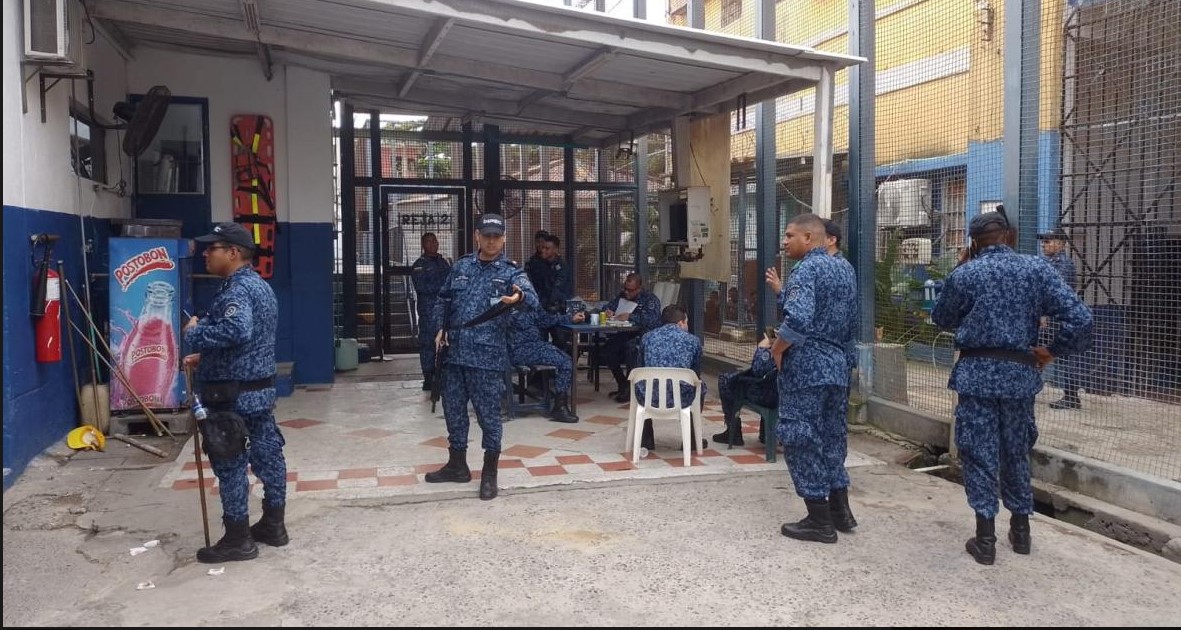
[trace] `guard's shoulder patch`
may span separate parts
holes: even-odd
[[[239,305],[235,302],[228,302],[225,306],[221,315],[225,318],[229,318],[234,316],[239,310]]]

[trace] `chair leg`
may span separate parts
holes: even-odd
[[[691,415],[696,434],[700,439],[694,440],[696,451],[699,456],[703,455],[703,450],[702,441],[704,438],[702,413],[700,407],[700,403],[694,405]]]
[[[683,410],[682,413],[681,424],[683,448],[683,457],[684,465],[687,469],[691,465],[692,433],[690,429],[691,424],[691,412],[687,416]]]
[[[768,462],[773,463],[777,462],[776,448],[777,438],[776,440],[775,426],[777,419],[770,411],[760,414],[764,429],[765,451],[765,457]]]
[[[640,451],[643,431],[642,430],[644,419],[643,414],[637,414],[633,428],[632,453],[632,460],[633,464],[638,463],[640,458]]]

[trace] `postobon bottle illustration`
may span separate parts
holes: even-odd
[[[120,347],[120,366],[134,390],[145,403],[153,407],[177,407],[173,385],[178,374],[178,348],[172,324],[173,320],[172,305],[175,288],[167,282],[158,281],[147,284],[145,299],[141,314]]]

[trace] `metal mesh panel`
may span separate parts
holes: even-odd
[[[1095,315],[1095,346],[1082,359],[1056,369],[1041,399],[1058,399],[1061,386],[1082,388],[1082,409],[1038,413],[1044,443],[1170,479],[1181,479],[1181,258],[1181,148],[1181,3],[1137,0],[1109,0],[1105,2],[1071,2],[1056,15],[1043,13],[1043,35],[1053,40],[1058,55],[1043,54],[1042,81],[1054,83],[1055,93],[1043,88],[1043,134],[1058,131],[1062,156],[1050,165],[1059,177],[1051,182],[1060,198],[1040,228],[1061,227],[1068,237],[1068,249],[1078,271],[1077,288]]]
[[[601,299],[599,278],[601,255],[599,239],[599,193],[595,191],[576,191],[575,196],[574,221],[575,233],[575,244],[562,247],[567,256],[575,258],[575,274],[574,283],[575,295],[591,300]]]
[[[930,302],[924,302],[923,283],[947,276],[965,242],[966,219],[1002,201],[1003,70],[1001,16],[983,2],[975,10],[970,3],[927,2],[889,12],[879,10],[876,25],[876,168],[877,260],[875,267],[875,332],[880,342],[875,350],[875,394],[950,418],[955,404],[947,383],[953,352],[953,336],[929,322]]]

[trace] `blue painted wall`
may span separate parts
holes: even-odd
[[[969,221],[979,213],[979,206],[982,201],[1001,201],[1003,197],[1003,144],[1000,140],[989,142],[973,142],[969,144],[967,166],[967,217]],[[1057,131],[1047,131],[1039,133],[1038,186],[1039,202],[1037,218],[1037,229],[1039,233],[1052,229],[1057,223],[1061,200],[1060,195],[1060,160],[1061,156],[1060,135]]]
[[[110,271],[106,245],[111,233],[110,221],[88,218],[82,226],[77,215],[4,206],[3,229],[3,362],[3,466],[13,471],[4,477],[5,489],[17,478],[33,457],[61,438],[79,423],[67,345],[63,345],[63,362],[38,365],[34,360],[33,321],[29,316],[34,267],[30,259],[29,235],[45,232],[61,235],[52,258],[64,260],[68,279],[82,294],[82,230],[95,247],[90,258],[91,273]],[[278,298],[280,315],[277,360],[295,362],[295,383],[331,383],[334,369],[332,305],[332,224],[281,223],[276,241],[278,257],[272,284]],[[92,285],[93,308],[97,324],[105,330],[107,310],[105,279]],[[205,307],[219,283],[215,281],[195,282],[195,297],[199,309]],[[75,337],[80,378],[88,383],[89,365],[82,339]],[[84,320],[78,308],[72,314],[81,327]]]
[[[73,378],[70,367],[68,345],[63,343],[63,361],[55,363],[37,363],[34,358],[33,319],[29,316],[34,268],[30,258],[29,236],[38,233],[58,234],[61,238],[55,245],[52,258],[64,260],[67,278],[83,298],[82,232],[97,245],[93,260],[105,256],[105,246],[110,233],[109,221],[87,219],[83,226],[77,216],[63,213],[31,210],[5,205],[3,211],[3,362],[3,467],[13,472],[4,476],[5,489],[24,470],[30,460],[78,424]],[[79,374],[82,382],[88,382],[89,367],[84,343],[75,335]],[[94,309],[106,318],[105,296],[95,295]],[[75,303],[71,303],[74,321],[85,330],[84,319]],[[63,285],[63,299],[68,295]]]

